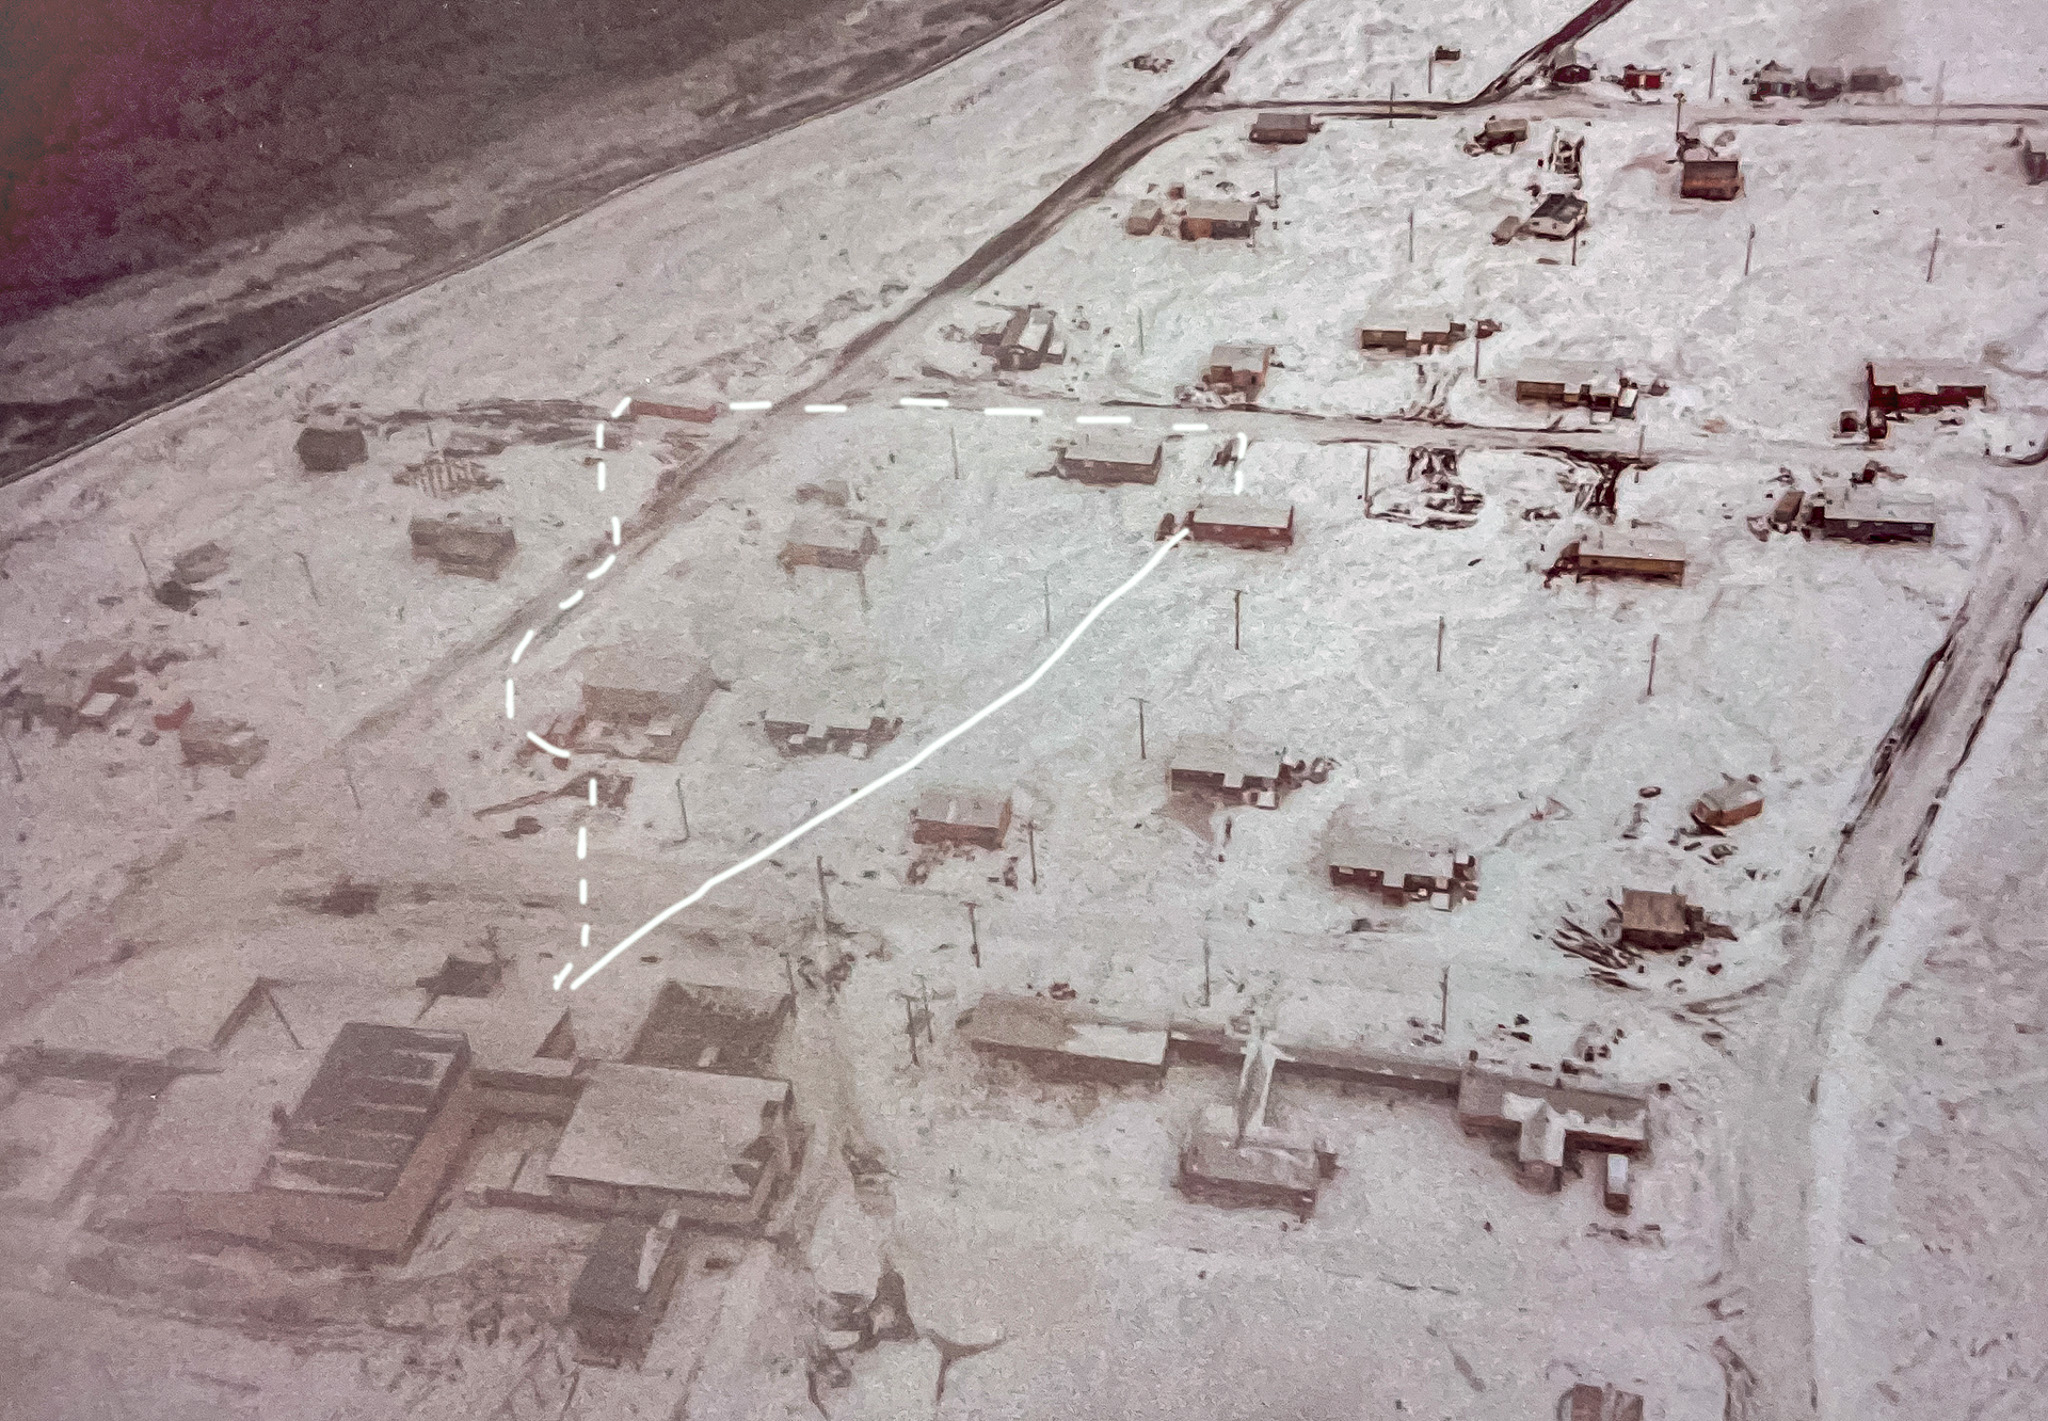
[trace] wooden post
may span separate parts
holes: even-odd
[[[1035,820],[1027,820],[1027,840],[1029,851],[1031,878],[1034,888],[1039,887],[1039,878],[1035,850]]]
[[[977,969],[981,967],[981,962],[976,915],[977,904],[969,901],[966,906],[970,924],[971,944],[971,952],[974,965]]]
[[[130,537],[145,575],[145,589],[154,592],[156,582],[143,553],[139,540],[135,534],[131,532]]]
[[[1446,965],[1442,970],[1440,980],[1440,1021],[1439,1030],[1440,1036],[1447,1035],[1448,1003],[1448,987],[1450,968]]]
[[[951,452],[954,479],[958,480],[961,476],[956,431],[949,426],[948,432]]]
[[[1435,49],[1433,45],[1429,57],[1426,78],[1426,93],[1433,94],[1433,74],[1435,59]]]
[[[1234,650],[1241,651],[1241,610],[1243,589],[1233,589],[1234,595]]]
[[[816,878],[820,900],[820,933],[828,932],[830,927],[829,902],[824,868],[822,862],[822,856],[815,856]]]
[[[1750,274],[1754,242],[1756,231],[1754,224],[1750,224],[1747,235],[1743,273],[1745,278]]]
[[[353,779],[351,767],[344,765],[344,771],[345,779],[351,792],[352,799],[358,812],[362,811],[362,805],[357,787]]]
[[[295,555],[301,563],[305,578],[308,584],[309,590],[316,604],[320,601],[310,570],[310,566],[305,554],[298,551]]]
[[[1366,516],[1370,515],[1372,453],[1373,445],[1367,444],[1366,451],[1364,481],[1364,499]]]
[[[1141,356],[1145,354],[1145,340],[1142,310],[1138,310],[1137,316],[1138,345]]]
[[[1211,1005],[1211,947],[1209,939],[1205,936],[1202,943],[1204,969],[1202,1006],[1207,1007]]]
[[[913,1066],[921,1065],[918,1052],[916,1010],[914,999],[906,993],[903,997],[906,1009],[906,1033],[909,1041]]]
[[[1654,678],[1659,641],[1660,637],[1654,633],[1650,655],[1648,679],[1646,686],[1646,696],[1654,696]]]
[[[1415,255],[1415,215],[1414,210],[1411,206],[1408,216],[1408,261],[1412,265]]]
[[[1446,618],[1440,614],[1436,640],[1436,658],[1435,669],[1437,673],[1441,673],[1443,661],[1443,652]]]
[[[675,782],[675,790],[678,800],[684,840],[689,840],[690,832],[686,802],[682,779],[679,775]]]
[[[1930,284],[1934,274],[1937,254],[1939,249],[1940,229],[1935,230],[1929,258],[1926,280]]]
[[[10,742],[4,736],[0,736],[0,746],[5,748],[14,771],[14,779],[17,784],[25,782],[25,775]]]
[[[1714,97],[1718,66],[1718,55],[1716,51],[1710,62],[1710,68],[1708,98],[1710,102]]]
[[[1676,96],[1676,120],[1674,130],[1674,134],[1683,133],[1683,112],[1685,101],[1684,94],[1680,91]]]
[[[1638,467],[1643,457],[1646,438],[1646,419],[1638,412],[1638,428],[1639,434],[1637,454]],[[1638,468],[1638,482],[1639,480],[1639,466]]]
[[[1475,382],[1480,379],[1481,367],[1481,349],[1484,341],[1477,335],[1475,322],[1474,347],[1474,364],[1473,371]]]
[[[1049,638],[1052,634],[1052,627],[1050,609],[1049,572],[1042,573],[1044,608],[1044,617],[1045,635]]]
[[[1138,704],[1138,730],[1141,761],[1147,758],[1146,753],[1146,743],[1144,709],[1146,704],[1145,698],[1132,697]]]
[[[781,954],[784,962],[789,993],[793,1000],[797,997],[798,993],[797,981],[794,970],[793,959],[790,953],[786,952]]]
[[[1576,268],[1576,260],[1578,251],[1579,239],[1579,232],[1577,227],[1574,227],[1572,234],[1571,261],[1571,265]]]
[[[1395,126],[1394,116],[1395,94],[1395,83],[1390,80],[1389,93],[1389,124],[1390,132]]]

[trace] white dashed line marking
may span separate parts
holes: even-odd
[[[633,399],[629,396],[621,399],[617,405],[611,410],[610,418],[616,420],[624,416],[629,409]]]
[[[583,589],[578,589],[567,598],[558,604],[558,610],[568,610],[582,600],[585,594]]]
[[[1133,422],[1131,416],[1078,416],[1075,421],[1077,425],[1128,425]]]
[[[606,556],[599,565],[586,574],[586,581],[594,581],[600,578],[609,571],[616,561],[616,554]]]
[[[843,404],[808,404],[803,407],[805,414],[838,414],[848,412],[848,407]]]
[[[614,547],[620,546],[622,532],[620,518],[615,515],[610,519],[611,541]]]
[[[509,676],[505,682],[505,715],[507,719],[516,719],[514,681]]]
[[[526,738],[552,757],[566,760],[571,758],[571,752],[566,749],[556,746],[545,740],[536,733],[529,731]]]
[[[1197,433],[1208,432],[1209,426],[1202,423],[1175,423],[1171,425],[1171,431],[1179,433]]]
[[[987,417],[1040,419],[1043,415],[1043,409],[1023,407],[994,407],[983,410]]]
[[[553,979],[554,989],[560,990],[563,982],[574,969],[574,962],[568,962],[563,966]]]
[[[511,657],[511,664],[516,665],[536,637],[537,629],[527,629]]]
[[[766,411],[773,408],[773,401],[736,401],[728,403],[728,409],[733,412],[753,412]]]
[[[900,407],[909,408],[920,408],[941,409],[950,407],[950,401],[942,398],[914,397],[902,397],[898,402]]]

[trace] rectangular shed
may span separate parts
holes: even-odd
[[[1386,315],[1360,329],[1360,347],[1365,350],[1397,352],[1413,356],[1446,349],[1467,334],[1467,323],[1459,322],[1440,312],[1424,314]]]
[[[1313,132],[1312,116],[1306,112],[1262,112],[1257,115],[1250,133],[1250,141],[1259,144],[1304,144]]]
[[[1186,524],[1196,541],[1220,543],[1239,548],[1266,549],[1291,547],[1294,537],[1294,507],[1290,504],[1270,503],[1234,495],[1221,495],[1205,500],[1188,514]]]
[[[1260,807],[1276,807],[1282,772],[1282,761],[1278,752],[1244,752],[1218,737],[1190,737],[1179,745],[1169,763],[1169,785],[1172,790],[1211,792],[1238,798]]]
[[[1376,893],[1391,906],[1426,900],[1446,911],[1460,901],[1477,897],[1478,882],[1476,859],[1470,854],[1448,846],[1424,847],[1364,832],[1343,823],[1332,827],[1326,865],[1333,885],[1359,887]]]
[[[413,559],[435,560],[439,571],[495,581],[517,551],[513,528],[502,517],[453,511],[439,519],[416,516],[410,520],[409,534]]]
[[[1003,846],[1012,817],[1011,796],[983,795],[955,789],[935,789],[922,795],[913,814],[913,841],[920,844],[941,844],[998,850]]]
[[[1056,1076],[1113,1079],[1158,1079],[1165,1075],[1169,1035],[1165,1021],[1116,1020],[1075,1003],[1013,993],[987,993],[957,1019],[956,1030],[979,1052],[1021,1061],[1036,1070]]]
[[[1740,196],[1743,190],[1739,159],[1727,157],[1688,157],[1681,162],[1680,196],[1688,199],[1731,200]]]
[[[1612,411],[1620,400],[1624,379],[1616,364],[1586,360],[1529,360],[1522,365],[1515,379],[1515,397],[1518,402]]]
[[[1589,576],[1630,576],[1683,582],[1687,564],[1684,546],[1675,540],[1649,537],[1616,529],[1599,529],[1562,547],[1550,575],[1572,575],[1576,581]]]
[[[1822,492],[1809,499],[1805,505],[1806,533],[1826,538],[1866,543],[1899,542],[1932,543],[1938,523],[1933,506],[1918,501],[1857,499],[1846,492]]]
[[[1251,236],[1257,220],[1256,205],[1246,201],[1196,199],[1187,201],[1185,213],[1180,222],[1180,235],[1183,240],[1245,238]]]
[[[1982,369],[1960,363],[1936,362],[1875,361],[1866,363],[1866,391],[1868,407],[1890,413],[1926,413],[1986,400],[1988,389]]]
[[[1054,470],[1059,477],[1094,485],[1129,484],[1156,484],[1163,466],[1163,444],[1156,440],[1149,441],[1126,435],[1090,435],[1056,452]]]

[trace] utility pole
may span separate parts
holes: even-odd
[[[315,584],[310,571],[310,566],[305,554],[298,552],[294,554],[301,563],[302,569],[309,588],[309,592],[317,605],[320,601]]]
[[[1147,702],[1144,698],[1136,697],[1130,697],[1138,704],[1138,728],[1139,744],[1141,761],[1146,759],[1146,745],[1144,709]]]
[[[1708,96],[1710,102],[1714,97],[1718,66],[1718,51],[1711,57]]]
[[[1654,678],[1660,636],[1653,634],[1649,665],[1648,681],[1646,685],[1646,697],[1654,695]]]
[[[1577,262],[1579,239],[1579,230],[1575,226],[1572,233],[1571,264],[1575,269]]]
[[[915,1000],[907,994],[903,994],[906,1010],[906,1032],[909,1042],[913,1066],[921,1066],[917,1043],[917,1025]]]
[[[956,431],[949,426],[948,433],[951,452],[954,480],[959,480],[961,475]]]
[[[820,899],[819,918],[820,933],[830,932],[829,900],[825,872],[822,861],[822,856],[815,856],[816,880]]]
[[[1049,638],[1052,634],[1052,626],[1050,608],[1049,572],[1042,573],[1044,608],[1044,616],[1045,636]]]
[[[1395,83],[1390,80],[1389,93],[1389,127],[1391,132],[1395,126],[1394,114],[1395,98]]]
[[[794,1002],[798,995],[797,980],[795,975],[793,958],[790,952],[784,951],[781,955],[785,964],[787,985],[790,996]]]
[[[1205,936],[1202,943],[1203,955],[1203,991],[1202,1004],[1205,1008],[1211,1006],[1211,947],[1209,939]]]
[[[1674,134],[1683,134],[1683,114],[1685,99],[1683,92],[1675,94],[1676,102],[1676,117]]]
[[[1241,635],[1241,612],[1243,589],[1233,589],[1234,595],[1234,650],[1242,651]]]
[[[1031,880],[1034,888],[1039,887],[1039,879],[1035,848],[1035,820],[1027,820],[1027,841],[1029,849]]]
[[[156,586],[155,580],[144,556],[139,540],[135,534],[131,533],[130,539],[145,574],[145,589],[153,592]]]
[[[1426,78],[1426,93],[1433,94],[1433,74],[1435,59],[1435,49],[1433,45],[1429,57]]]
[[[353,778],[351,767],[344,765],[344,771],[345,779],[351,792],[352,799],[358,812],[362,811],[362,805],[357,787]]]
[[[1748,229],[1743,274],[1745,278],[1750,274],[1754,243],[1756,232],[1755,225],[1751,224]]]
[[[1449,967],[1445,966],[1442,970],[1440,980],[1440,1018],[1439,1031],[1440,1037],[1447,1035]]]
[[[1926,281],[1931,284],[1934,274],[1937,254],[1939,249],[1940,229],[1936,228],[1934,234],[1933,241],[1930,250]]]
[[[675,783],[675,788],[678,800],[681,817],[684,841],[688,841],[690,834],[686,803],[682,779],[679,775]]]
[[[1141,357],[1145,352],[1145,342],[1143,318],[1142,310],[1138,310],[1137,315],[1138,346]]]
[[[1415,215],[1414,210],[1411,206],[1408,216],[1408,261],[1412,265],[1415,255]]]
[[[1370,516],[1372,456],[1372,444],[1367,444],[1366,449],[1364,479],[1364,502],[1366,515]]]
[[[0,736],[0,746],[5,748],[14,771],[15,783],[19,784],[25,782],[25,775],[11,744],[4,736]]]
[[[1441,673],[1443,661],[1443,652],[1446,618],[1440,614],[1436,640],[1436,658],[1435,669],[1437,673]]]
[[[981,962],[976,915],[977,903],[969,902],[965,904],[969,918],[971,939],[971,952],[974,965],[977,969],[981,967]]]

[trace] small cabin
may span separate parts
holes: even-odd
[[[794,711],[785,708],[763,713],[763,726],[772,744],[787,754],[844,753],[855,759],[863,759],[901,732],[902,719],[851,710]]]
[[[1157,441],[1144,441],[1128,435],[1090,435],[1056,452],[1053,472],[1059,477],[1093,485],[1136,484],[1157,484],[1163,465],[1163,444]]]
[[[1257,115],[1250,133],[1250,141],[1259,144],[1304,144],[1313,132],[1312,116],[1305,112],[1265,112]]]
[[[1008,796],[981,795],[954,789],[940,789],[924,793],[913,813],[913,842],[920,844],[937,844],[998,850],[1003,846],[1012,817],[1012,799]]]
[[[1250,549],[1283,549],[1291,547],[1294,537],[1294,507],[1290,504],[1270,503],[1239,496],[1219,496],[1206,500],[1187,515],[1186,523],[1194,540]]]
[[[1982,369],[1951,363],[1886,361],[1866,363],[1866,398],[1868,407],[1890,413],[1929,413],[1987,400],[1988,389]]]
[[[1590,361],[1529,361],[1522,368],[1515,379],[1515,397],[1518,403],[1546,405],[1563,408],[1578,407],[1590,410],[1613,411],[1620,400],[1626,382],[1616,366]]]
[[[1208,200],[1199,199],[1187,201],[1185,213],[1180,222],[1180,235],[1183,240],[1249,238],[1258,219],[1255,204],[1246,201]]]
[[[1623,576],[1665,580],[1681,585],[1686,571],[1686,554],[1682,544],[1674,540],[1648,537],[1616,529],[1601,528],[1563,547],[1549,575],[1572,575],[1576,581],[1589,576]]]
[[[1665,70],[1660,69],[1648,69],[1639,67],[1633,64],[1625,64],[1620,81],[1622,87],[1629,91],[1662,90]]]
[[[1691,807],[1691,817],[1702,826],[1719,829],[1726,828],[1758,816],[1764,807],[1764,796],[1759,786],[1749,781],[1731,779],[1700,796]]]
[[[1211,737],[1193,737],[1181,743],[1169,763],[1168,779],[1171,790],[1221,794],[1261,808],[1276,808],[1283,771],[1281,755],[1240,751],[1223,740]]]
[[[605,647],[590,653],[584,660],[579,718],[571,736],[573,749],[672,764],[718,685],[710,667],[702,660],[657,646],[639,645]]]
[[[1391,318],[1382,317],[1378,323],[1360,328],[1360,345],[1363,350],[1395,352],[1411,356],[1427,354],[1446,349],[1467,335],[1468,326],[1445,315],[1433,313],[1426,315],[1411,315]]]
[[[1125,221],[1124,228],[1127,234],[1135,236],[1150,236],[1160,228],[1164,215],[1162,205],[1155,199],[1147,198],[1135,203]]]
[[[1731,200],[1741,196],[1743,185],[1739,160],[1731,157],[1685,157],[1681,162],[1680,196],[1684,198],[1714,200]]]
[[[1845,491],[1817,493],[1805,502],[1805,535],[1864,543],[1933,543],[1936,530],[1936,516],[1931,506],[1914,501],[1862,499]]]
[[[1554,51],[1550,59],[1549,76],[1550,82],[1555,85],[1576,85],[1590,82],[1593,77],[1593,68],[1587,57],[1574,45],[1566,44]]]
[[[1751,79],[1750,84],[1752,98],[1792,97],[1797,95],[1800,87],[1798,78],[1790,68],[1774,60],[1763,66]]]
[[[1508,119],[1488,118],[1473,142],[1479,150],[1490,152],[1505,148],[1511,151],[1520,144],[1527,141],[1529,133],[1528,121],[1522,118]]]
[[[413,559],[433,559],[441,572],[495,581],[516,552],[516,540],[511,525],[501,517],[464,512],[452,512],[441,518],[414,517],[408,526]]]
[[[1809,68],[1802,84],[1802,93],[1808,100],[1825,101],[1834,99],[1844,91],[1845,81],[1843,71],[1839,68],[1827,66]]]
[[[1446,912],[1461,901],[1476,898],[1478,885],[1476,858],[1469,853],[1450,847],[1422,847],[1365,833],[1344,825],[1332,829],[1326,863],[1332,885],[1361,888],[1377,894],[1390,907],[1425,901]]]
[[[1790,534],[1799,524],[1804,498],[1803,491],[1796,489],[1790,489],[1780,494],[1768,516],[1769,526],[1776,531]]]
[[[1850,69],[1848,80],[1848,92],[1860,94],[1883,94],[1901,86],[1902,79],[1884,66],[1863,66]]]
[[[1035,370],[1045,363],[1058,364],[1064,361],[1064,348],[1054,341],[1055,315],[1049,308],[1030,306],[1014,312],[995,342],[995,359],[998,367],[1007,370]]]
[[[799,566],[813,566],[832,569],[860,571],[871,557],[880,551],[880,545],[872,527],[867,524],[806,511],[797,515],[778,560],[787,572]]]
[[[1240,392],[1253,398],[1262,391],[1270,370],[1273,348],[1267,345],[1241,344],[1218,344],[1213,348],[1203,371],[1203,383],[1212,390]]]
[[[1691,904],[1680,893],[1625,889],[1620,910],[1621,925],[1620,941],[1628,945],[1661,950],[1681,948],[1700,937],[1705,911]]]
[[[672,395],[661,394],[631,396],[627,412],[632,417],[648,417],[702,424],[714,423],[717,413],[717,406],[694,403]]]
[[[1554,240],[1567,239],[1584,226],[1589,209],[1586,201],[1567,193],[1552,193],[1544,197],[1533,213],[1523,224],[1524,229],[1535,235]]]

